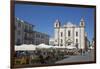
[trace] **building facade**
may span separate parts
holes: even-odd
[[[85,50],[88,51],[90,47],[90,42],[87,37],[87,34],[85,34]]]
[[[27,22],[20,19],[16,17],[15,20],[15,43],[16,45],[25,44],[32,44],[33,42],[33,38],[31,37],[33,37],[32,33],[33,31],[33,27],[35,27],[31,24],[27,23]]]
[[[54,38],[50,38],[49,41],[49,45],[55,46],[53,45],[55,45],[54,42]]]
[[[33,41],[34,39],[33,43],[36,45],[42,44],[43,43],[48,45],[49,43],[49,35],[47,35],[47,34],[35,31],[33,31]]]
[[[80,23],[80,25],[78,26],[74,24],[73,24],[70,22],[69,22],[66,24],[62,26],[61,27],[61,22],[57,19],[54,24],[54,44],[57,46],[66,46],[64,47],[70,46],[74,46],[78,48],[79,49],[85,49],[86,45],[85,47],[85,22],[83,18],[81,18]]]
[[[49,44],[49,35],[48,35],[44,33],[38,32],[34,30],[34,25],[30,24],[27,22],[20,19],[16,17],[15,20],[15,45],[28,44],[33,44],[37,45],[42,43]]]
[[[92,42],[90,49],[95,49],[95,39],[93,37]]]

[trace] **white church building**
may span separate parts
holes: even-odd
[[[66,23],[65,25],[61,26],[61,22],[57,19],[54,24],[54,45],[57,46],[65,46],[65,47],[69,46],[73,46],[79,49],[85,49],[86,45],[86,41],[85,40],[86,36],[85,27],[85,22],[83,18],[81,18],[80,21],[79,26],[76,25],[71,23],[71,22]]]

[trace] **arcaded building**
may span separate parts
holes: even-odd
[[[49,44],[49,35],[46,34],[42,32],[37,32],[39,31],[34,30],[34,25],[31,24],[23,20],[16,17],[15,18],[15,45],[28,44],[33,44],[37,45],[43,43],[45,44]]]
[[[34,25],[30,24],[27,22],[20,19],[16,17],[15,20],[15,43],[16,45],[27,44],[32,44],[33,42],[33,29]]]

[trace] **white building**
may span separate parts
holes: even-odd
[[[50,38],[49,41],[49,45],[55,46],[54,45],[54,38]]]
[[[80,25],[79,26],[75,26],[77,25],[70,23],[72,22],[69,22],[66,24],[62,26],[61,25],[60,21],[57,19],[54,24],[54,44],[58,46],[66,46],[64,47],[70,46],[74,46],[79,49],[85,49],[86,45],[85,47],[85,32],[86,34],[85,29],[85,22],[83,18],[81,18],[80,23]]]

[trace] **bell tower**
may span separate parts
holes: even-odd
[[[59,28],[60,26],[60,21],[57,19],[54,23],[54,28]]]
[[[60,41],[59,37],[59,33],[61,25],[60,26],[60,21],[57,19],[54,23],[54,44],[58,46],[59,46],[59,39]]]
[[[80,48],[83,50],[85,50],[85,22],[83,16],[80,21]]]
[[[80,21],[80,25],[81,27],[85,27],[85,22],[83,16]]]

